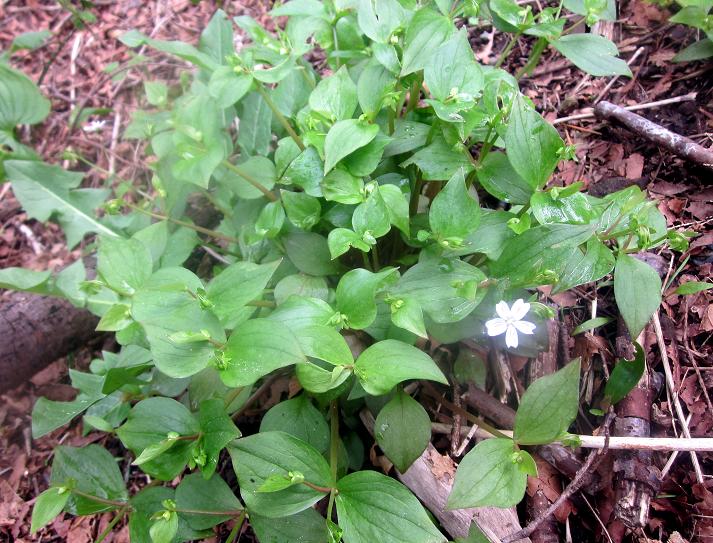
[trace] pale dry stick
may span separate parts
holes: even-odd
[[[652,318],[659,348],[661,353],[662,362],[664,369],[667,385],[671,394],[675,409],[678,417],[681,423],[684,436],[688,439],[692,439],[690,432],[675,386],[671,369],[669,362],[664,339],[657,309]],[[691,450],[691,459],[697,480],[700,484],[704,482],[703,474],[695,450]]]
[[[634,111],[648,109],[670,104],[693,101],[697,98],[697,92],[692,92],[687,94],[676,97],[624,107],[622,108],[629,111]],[[551,124],[559,124],[578,120],[591,119],[596,117],[593,108],[587,108],[585,112],[580,114],[559,118],[552,121]]]
[[[661,471],[661,476],[659,477],[663,480],[666,476],[670,470],[679,454],[680,451],[673,451],[669,457],[669,458]],[[689,413],[689,414],[686,420],[686,424],[690,423],[691,418],[693,413]]]
[[[608,450],[634,450],[667,451],[713,452],[713,438],[660,438],[620,436],[609,436]],[[604,436],[573,435],[573,439],[579,442],[577,446],[581,448],[594,449],[604,449],[606,441]],[[453,425],[441,423],[432,423],[432,430],[437,433],[450,434]],[[495,436],[482,428],[478,428],[473,436],[479,439],[487,439]],[[498,431],[507,436],[512,437],[513,431],[500,429]],[[472,428],[465,426],[461,428],[461,434],[468,434]],[[571,445],[571,441],[564,442],[556,441],[552,443]]]
[[[617,75],[608,82],[607,84],[597,96],[591,104],[596,105],[608,92],[620,77],[621,76]],[[640,55],[645,49],[644,47],[639,47],[627,62],[627,65],[630,66]]]
[[[116,159],[116,155],[115,150],[119,136],[119,132],[121,124],[121,112],[117,109],[114,117],[112,129],[110,149],[109,150],[109,165],[108,170],[112,176],[115,174]]]
[[[455,452],[454,456],[458,457],[462,456],[465,449],[476,434],[479,428],[477,425],[473,425],[470,429],[465,436],[465,440],[464,438]]]
[[[581,493],[581,497],[589,508],[602,529],[607,538],[610,543],[614,543],[605,525],[596,511],[590,503],[584,493]]]

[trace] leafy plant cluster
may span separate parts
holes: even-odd
[[[686,25],[697,30],[699,39],[695,42],[682,50],[673,58],[674,62],[684,62],[708,59],[713,56],[713,2],[709,0],[694,0],[692,1],[686,0],[676,1],[676,3],[680,9],[677,13],[670,18],[669,22]]]
[[[468,28],[484,18],[506,32],[538,38],[527,70],[550,45],[594,75],[629,73],[612,43],[590,34],[569,34],[559,8],[536,13],[509,0],[476,3],[381,0],[345,3],[293,0],[271,11],[287,23],[273,35],[247,16],[230,19],[218,10],[196,46],[130,32],[121,38],[130,48],[144,45],[190,62],[196,70],[182,74],[179,84],[145,81],[146,109],[137,111],[123,136],[145,144],[151,178],[128,181],[109,179],[105,188],[82,189],[83,174],[46,163],[16,138],[15,126],[42,122],[50,107],[32,81],[6,63],[0,64],[0,129],[3,172],[30,218],[58,221],[73,248],[88,234],[96,234],[96,275],[80,260],[56,274],[11,268],[0,270],[0,286],[62,297],[101,316],[97,329],[115,333],[122,350],[93,360],[89,372],[69,371],[78,395],[72,403],[40,399],[33,410],[33,436],[40,437],[82,415],[83,429],[113,434],[134,457],[132,464],[157,482],[129,496],[115,458],[101,445],[56,449],[50,488],[36,499],[32,530],[40,529],[62,511],[83,515],[117,511],[110,528],[128,513],[132,541],[182,541],[203,537],[217,524],[234,519],[233,539],[246,516],[262,541],[429,542],[446,540],[416,498],[397,481],[365,467],[358,411],[366,407],[378,413],[374,431],[379,446],[402,472],[422,454],[430,439],[431,425],[427,410],[403,386],[410,381],[428,380],[447,385],[451,361],[430,356],[428,338],[455,344],[465,338],[485,339],[484,324],[503,300],[530,299],[537,328],[510,350],[532,357],[547,344],[543,325],[551,310],[535,301],[534,287],[551,285],[555,293],[612,276],[616,299],[632,337],[636,338],[660,303],[661,281],[654,270],[631,254],[663,245],[685,248],[686,237],[667,230],[664,218],[636,186],[598,199],[581,192],[583,185],[545,188],[559,163],[574,153],[519,90],[516,78],[500,68],[478,64],[468,41]],[[575,361],[556,374],[534,383],[523,397],[512,438],[501,435],[478,444],[460,463],[448,507],[511,506],[523,499],[526,477],[537,469],[523,446],[563,439],[578,410],[579,362]],[[243,437],[235,423],[257,384],[277,375],[293,375],[303,391],[266,412],[257,433]],[[566,0],[563,6],[592,20],[611,15],[611,6]],[[197,198],[214,210],[217,227],[195,224],[188,212]],[[223,449],[230,455],[241,498],[217,470]],[[198,276],[190,258],[200,246],[216,257]],[[251,44],[235,52],[233,22],[251,38]],[[321,74],[309,62],[318,52],[327,64]],[[311,506],[326,498],[326,518]],[[464,351],[455,364],[472,364]],[[182,476],[177,488],[165,484]]]

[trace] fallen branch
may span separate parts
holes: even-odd
[[[610,436],[608,446],[609,450],[635,450],[658,451],[684,451],[713,452],[713,438],[681,438],[623,437]],[[572,435],[572,440],[578,442],[577,447],[589,449],[604,449],[606,440],[604,436]],[[434,432],[446,434],[450,434],[453,425],[441,423],[432,423],[432,428]],[[484,439],[498,437],[481,428],[477,428],[474,433],[475,438]],[[465,435],[471,431],[471,427],[463,426],[461,430],[461,435]],[[501,433],[511,437],[514,432],[500,429]],[[553,443],[564,445],[564,441],[558,441]],[[566,441],[569,446],[573,441]]]
[[[448,456],[441,455],[430,443],[425,451],[409,468],[405,473],[396,472],[399,480],[415,494],[418,498],[433,514],[446,531],[454,538],[467,536],[472,522],[476,523],[482,532],[494,543],[498,543],[508,534],[521,529],[517,514],[514,508],[485,507],[465,509],[447,510],[445,506],[452,488],[456,465]],[[360,417],[367,430],[373,435],[374,417],[368,410],[361,410]]]
[[[649,109],[665,105],[690,101],[694,101],[697,96],[696,91],[688,94],[667,99],[624,107],[622,109],[630,111]],[[595,113],[594,108],[586,108],[583,113],[577,114],[570,116],[555,119],[550,123],[554,125],[579,120],[593,119],[597,116]]]
[[[609,120],[614,119],[633,132],[667,149],[675,154],[705,167],[713,169],[713,151],[707,149],[688,138],[675,133],[626,109],[603,100],[595,106],[594,111],[597,117]]]

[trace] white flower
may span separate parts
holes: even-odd
[[[106,120],[95,120],[88,123],[83,127],[83,131],[90,133],[102,131],[106,124]]]
[[[533,334],[536,324],[522,320],[528,312],[531,306],[522,299],[517,299],[510,308],[507,303],[503,301],[499,302],[496,306],[497,317],[485,322],[488,336],[496,336],[505,333],[506,346],[510,348],[517,348],[518,344],[518,332],[529,335]]]

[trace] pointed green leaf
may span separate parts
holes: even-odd
[[[614,290],[617,306],[628,328],[631,338],[635,340],[649,321],[654,312],[658,309],[661,303],[661,280],[657,272],[649,265],[629,255],[621,254],[617,259],[614,274]]]
[[[193,473],[184,477],[176,489],[175,499],[177,508],[187,510],[210,511],[211,515],[181,513],[191,528],[198,530],[206,530],[235,516],[243,509],[241,503],[225,481],[217,473],[208,479],[197,473]],[[222,515],[216,514],[224,511],[228,514]]]
[[[325,153],[324,173],[326,174],[333,169],[337,163],[351,153],[371,142],[376,136],[379,131],[379,127],[375,124],[371,124],[355,119],[346,119],[338,122],[332,126],[327,134],[324,145]]]
[[[346,316],[348,327],[354,329],[363,329],[369,326],[376,317],[377,311],[375,298],[377,290],[381,288],[387,280],[395,280],[397,270],[393,268],[388,268],[377,273],[371,272],[365,269],[357,268],[348,272],[342,276],[336,290],[337,304],[338,310]]]
[[[429,222],[434,234],[443,239],[452,237],[463,238],[476,229],[480,220],[480,207],[476,196],[470,193],[466,187],[464,173],[461,169],[453,176],[433,200],[429,212]]]
[[[431,438],[431,421],[425,409],[409,395],[400,390],[396,394],[380,411],[376,419],[374,428],[376,441],[387,456],[400,472],[404,473],[426,448]]]
[[[30,531],[33,535],[39,530],[48,524],[61,513],[68,500],[71,495],[69,489],[62,487],[50,487],[37,497],[32,510],[31,523]]]

